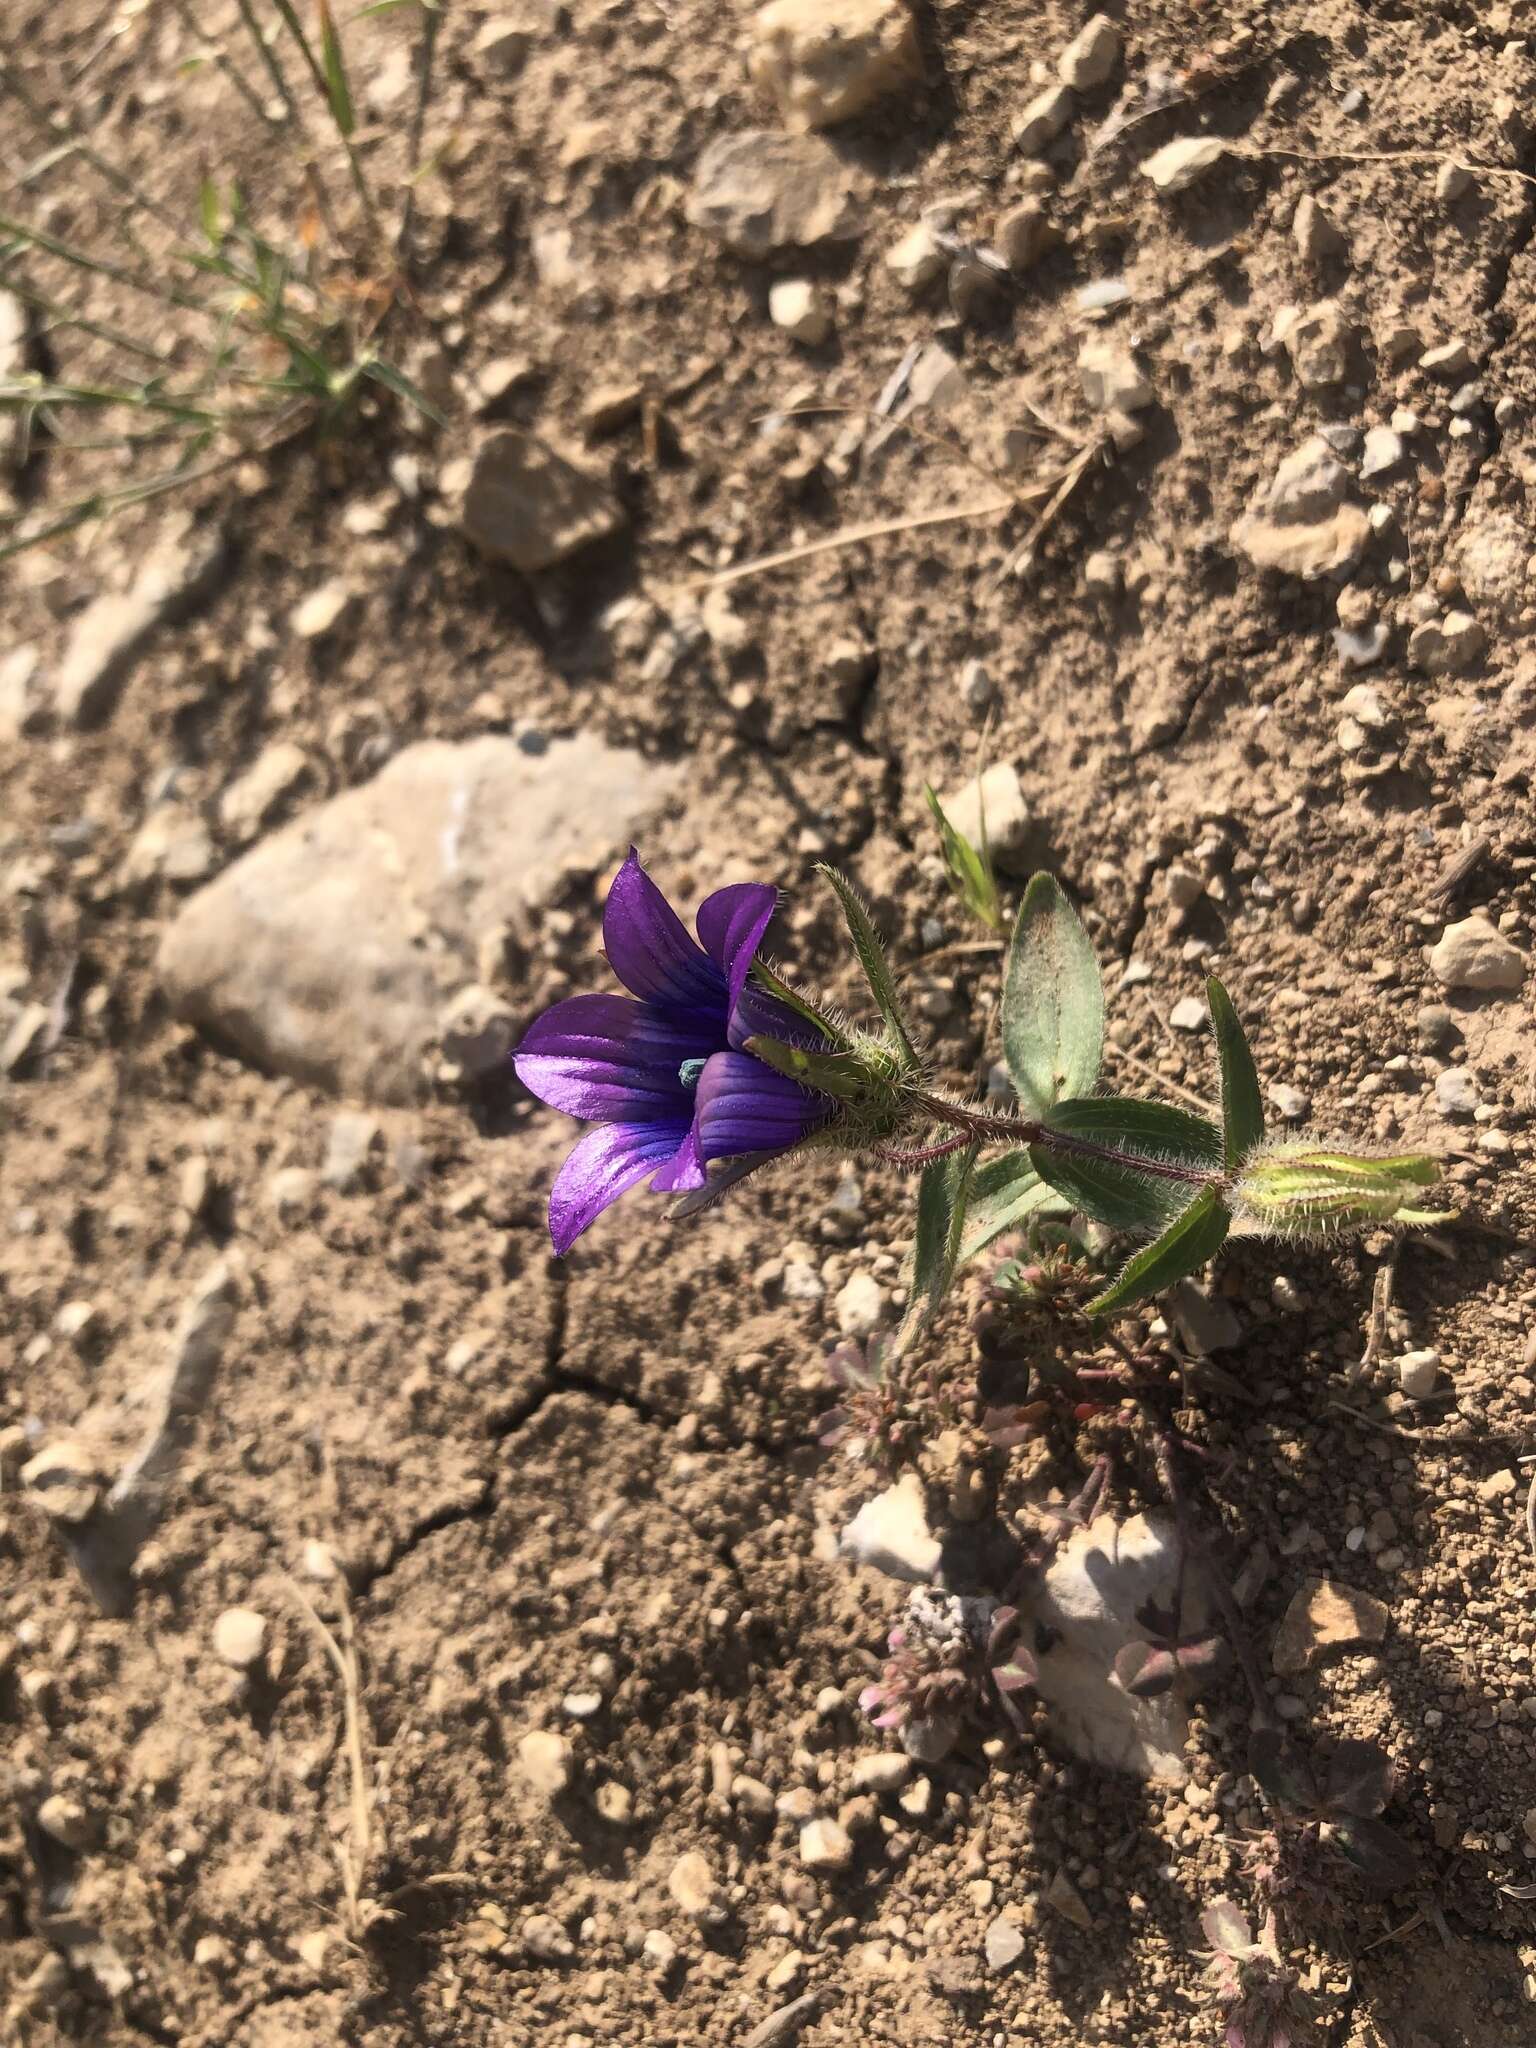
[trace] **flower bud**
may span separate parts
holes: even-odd
[[[1438,1161],[1421,1154],[1374,1158],[1322,1151],[1293,1143],[1260,1148],[1243,1164],[1226,1198],[1237,1230],[1295,1240],[1316,1239],[1389,1221],[1405,1225],[1427,1225],[1449,1220],[1449,1212],[1430,1212],[1412,1206],[1417,1191],[1434,1184],[1442,1176]]]

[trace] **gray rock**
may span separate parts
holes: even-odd
[[[1209,1022],[1207,1007],[1200,997],[1186,996],[1178,1001],[1170,1012],[1168,1021],[1171,1027],[1177,1030],[1191,1033],[1204,1030]]]
[[[1137,365],[1128,348],[1108,339],[1090,339],[1080,349],[1078,365],[1086,399],[1091,408],[1102,413],[1133,413],[1151,405],[1154,395],[1152,385]]]
[[[1026,156],[1036,156],[1061,134],[1071,117],[1073,109],[1073,94],[1065,85],[1044,88],[1028,103],[1013,125],[1013,141],[1020,153]]]
[[[376,779],[315,808],[264,840],[185,903],[160,944],[159,973],[178,1015],[207,1029],[263,1066],[362,1100],[411,1102],[425,1091],[424,1063],[447,998],[474,976],[483,933],[538,906],[567,874],[605,863],[671,793],[677,773],[585,736],[556,742],[536,757],[505,736],[489,735],[466,743],[424,742],[399,754]]]
[[[547,569],[623,529],[625,512],[605,486],[534,435],[512,428],[489,435],[475,454],[463,498],[461,517],[465,533],[483,553],[528,574]]]
[[[1443,986],[1489,992],[1509,992],[1521,988],[1527,967],[1525,956],[1483,916],[1475,915],[1448,925],[1430,955],[1430,969]]]
[[[1468,1118],[1474,1115],[1480,1104],[1481,1098],[1473,1074],[1465,1067],[1449,1067],[1437,1076],[1434,1090],[1437,1109],[1448,1117]]]
[[[855,1563],[868,1565],[892,1577],[916,1584],[930,1581],[939,1569],[942,1548],[929,1526],[922,1486],[915,1473],[908,1473],[865,1504],[843,1529],[839,1541],[840,1553]]]
[[[1436,1003],[1422,1006],[1418,1011],[1416,1021],[1417,1043],[1422,1050],[1436,1052],[1442,1050],[1458,1036],[1454,1014],[1446,1005]]]
[[[1311,1098],[1302,1091],[1287,1083],[1275,1083],[1270,1085],[1266,1091],[1268,1099],[1282,1119],[1289,1122],[1300,1122],[1310,1114]]]
[[[1309,579],[1347,567],[1362,555],[1371,533],[1366,510],[1348,499],[1349,473],[1321,437],[1314,437],[1282,462],[1270,484],[1260,493],[1232,529],[1232,541],[1256,566]]]
[[[1315,197],[1307,193],[1298,203],[1293,216],[1292,231],[1297,248],[1304,260],[1316,264],[1340,258],[1348,254],[1348,242],[1343,233]]]
[[[1307,390],[1327,390],[1345,381],[1355,343],[1355,331],[1334,301],[1325,301],[1274,325],[1291,359],[1298,382]]]
[[[1363,481],[1388,473],[1403,461],[1405,450],[1402,436],[1390,426],[1378,425],[1369,428],[1364,437],[1364,448],[1359,473]]]
[[[1441,619],[1425,620],[1416,626],[1409,638],[1408,657],[1410,665],[1421,673],[1432,676],[1465,673],[1476,665],[1486,647],[1486,636],[1479,622],[1469,613],[1454,610]]]
[[[1187,1347],[1198,1356],[1208,1357],[1219,1351],[1234,1348],[1242,1339],[1242,1323],[1229,1302],[1188,1278],[1176,1282],[1166,1297],[1168,1309]]]
[[[1469,512],[1455,540],[1455,565],[1468,598],[1491,617],[1517,620],[1530,601],[1531,586],[1527,569],[1533,553],[1532,534],[1527,520],[1503,511],[1473,515]]]
[[[860,221],[851,201],[849,172],[829,145],[814,136],[779,134],[767,131],[746,131],[717,138],[700,156],[687,209],[688,221],[719,239],[729,250],[749,260],[760,261],[779,248],[813,248],[824,243],[857,239]]]
[[[1084,26],[1062,52],[1058,62],[1058,72],[1064,84],[1077,92],[1090,92],[1107,83],[1119,62],[1121,44],[1119,32],[1112,20],[1104,14],[1095,14]]]
[[[996,1975],[1008,1969],[1023,1953],[1026,1945],[1024,1933],[1018,1922],[1006,1914],[1000,1914],[988,1926],[984,1940],[984,1951],[988,1969]]]
[[[126,592],[98,596],[79,615],[71,631],[52,689],[53,712],[64,722],[84,729],[105,721],[114,710],[129,675],[158,628],[183,620],[212,592],[224,559],[223,535],[216,528],[193,528],[185,537],[166,540],[152,551]]]

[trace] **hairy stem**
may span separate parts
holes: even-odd
[[[1204,1168],[1152,1158],[1062,1131],[1030,1119],[981,1111],[926,1093],[916,1096],[916,1104],[936,1119],[966,1133],[973,1140],[1001,1139],[1018,1145],[1035,1146],[1077,1157],[1093,1159],[1135,1173],[1194,1186],[1223,1185],[1227,1176],[1217,1168]]]

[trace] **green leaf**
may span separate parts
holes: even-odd
[[[940,833],[942,856],[954,891],[969,912],[991,932],[1001,932],[1003,917],[997,884],[985,838],[985,814],[982,808],[982,846],[978,850],[949,820],[933,787],[925,784],[925,796]]]
[[[949,1289],[959,1260],[970,1183],[979,1147],[974,1145],[930,1164],[923,1170],[919,1184],[916,1230],[907,1310],[895,1343],[899,1353],[932,1322]]]
[[[1103,991],[1098,964],[1082,922],[1054,878],[1041,872],[1032,878],[1020,907],[1008,953],[1002,1009],[1002,1039],[1007,1066],[1026,1114],[1041,1117],[1061,1099],[1086,1096],[1097,1081],[1103,1053]]]
[[[1205,1264],[1222,1245],[1232,1221],[1216,1187],[1207,1187],[1155,1242],[1135,1255],[1103,1294],[1088,1305],[1088,1314],[1100,1317],[1119,1313],[1159,1293]]]
[[[1037,1174],[1026,1152],[1014,1151],[986,1161],[976,1169],[971,1183],[967,1208],[966,1228],[957,1263],[963,1265],[975,1258],[999,1237],[1054,1204],[1065,1211],[1067,1207],[1055,1190]]]
[[[1221,1068],[1225,1164],[1234,1171],[1264,1137],[1264,1117],[1258,1077],[1248,1042],[1234,1007],[1222,984],[1213,976],[1207,980],[1207,995]]]
[[[1189,1167],[1198,1181],[1223,1167],[1221,1134],[1206,1118],[1156,1102],[1120,1097],[1093,1097],[1059,1103],[1046,1118],[1049,1127],[1122,1155],[1120,1159],[1086,1156],[1037,1144],[1029,1147],[1029,1159],[1041,1177],[1085,1214],[1116,1229],[1136,1232],[1161,1231],[1188,1203],[1192,1182],[1154,1176],[1124,1161],[1140,1158],[1161,1164]]]
[[[851,1041],[835,1020],[800,995],[759,957],[752,964],[752,980],[816,1029],[834,1046],[844,1050],[849,1048]]]
[[[439,426],[447,425],[444,416],[427,398],[416,384],[395,367],[377,358],[369,357],[360,364],[361,373],[379,383],[414,406],[426,417]]]
[[[327,100],[337,128],[343,138],[350,138],[355,131],[356,119],[343,59],[341,44],[328,0],[317,0],[321,43],[321,57]]]
[[[849,882],[839,872],[822,863],[817,870],[828,882],[838,896],[854,948],[879,1010],[896,1046],[910,1068],[918,1067],[919,1061],[903,1017],[890,968],[868,912]]]
[[[217,188],[213,179],[205,172],[199,182],[199,209],[202,228],[210,247],[217,248],[222,239],[222,220]]]

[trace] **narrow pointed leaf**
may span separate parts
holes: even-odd
[[[940,834],[943,859],[955,892],[968,910],[991,932],[1002,931],[1003,917],[996,879],[985,842],[984,809],[982,815],[983,844],[979,849],[951,823],[933,786],[925,784],[925,797]]]
[[[751,971],[754,982],[801,1017],[838,1049],[847,1050],[850,1043],[847,1035],[831,1017],[800,995],[761,959],[755,959]]]
[[[199,203],[200,219],[204,234],[211,247],[217,247],[222,237],[221,216],[217,188],[212,178],[204,172],[199,185]]]
[[[1021,1102],[1029,1114],[1043,1117],[1058,1101],[1088,1095],[1098,1079],[1103,1049],[1103,998],[1101,974],[1091,943],[1079,917],[1053,877],[1042,873],[1032,878],[1019,909],[1006,963],[1002,1015],[1002,1035],[1006,1062]]]
[[[854,948],[881,1015],[896,1045],[910,1065],[915,1068],[919,1062],[902,1013],[890,967],[868,912],[849,882],[835,869],[823,864],[817,869],[838,896]]]
[[[340,41],[328,0],[317,0],[320,27],[322,62],[328,103],[338,131],[345,138],[350,138],[356,127],[355,113],[345,68]]]
[[[379,359],[371,357],[361,364],[362,374],[379,383],[415,407],[427,418],[439,426],[447,425],[445,418],[413,381],[392,365]]]
[[[930,1163],[923,1171],[919,1184],[916,1230],[908,1305],[895,1348],[901,1352],[932,1320],[948,1291],[957,1266],[966,1213],[969,1186],[979,1147],[972,1145],[960,1152]]]
[[[1235,1170],[1264,1136],[1264,1118],[1259,1081],[1249,1045],[1233,1004],[1221,983],[1213,976],[1207,980],[1207,995],[1221,1068],[1225,1165]]]
[[[1230,1218],[1214,1186],[1200,1194],[1162,1236],[1131,1259],[1107,1290],[1088,1306],[1088,1314],[1100,1317],[1119,1313],[1160,1292],[1206,1263],[1218,1251],[1230,1228]]]
[[[1090,1218],[1120,1230],[1145,1233],[1162,1230],[1188,1206],[1192,1187],[1223,1166],[1222,1136],[1207,1119],[1164,1104],[1123,1097],[1093,1097],[1059,1103],[1047,1116],[1051,1128],[1114,1150],[1129,1162],[1140,1159],[1189,1168],[1196,1178],[1189,1182],[1155,1176],[1126,1163],[1060,1151],[1041,1144],[1029,1147],[1029,1160],[1040,1176]]]

